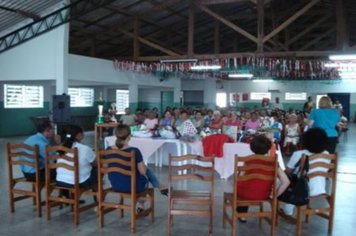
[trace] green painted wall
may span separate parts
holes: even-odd
[[[151,109],[155,107],[159,109],[160,111],[160,103],[156,102],[152,102],[140,101],[142,102],[138,102],[138,107],[143,108],[141,109],[148,108],[146,109]]]
[[[5,109],[3,102],[0,102],[0,137],[20,136],[33,134],[36,130],[36,127],[30,117],[43,116],[49,116],[50,111],[50,107],[49,102],[44,102],[44,108],[31,108]],[[94,126],[98,113],[97,102],[91,107],[79,107],[71,108],[72,123],[79,125],[86,130],[92,130]],[[104,110],[107,110],[110,105],[109,103],[104,105]]]
[[[31,117],[42,116],[48,116],[49,112],[49,102],[44,102],[44,108],[16,108],[4,109],[4,103],[0,101],[0,137],[6,137],[24,135],[28,135],[34,133],[36,129]]]
[[[348,122],[356,122],[356,104],[350,104],[350,121]]]

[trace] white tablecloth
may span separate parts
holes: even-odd
[[[235,154],[241,157],[246,156],[253,154],[253,153],[250,149],[249,144],[243,143],[225,143],[223,147],[224,156],[220,158],[215,158],[215,169],[219,174],[222,179],[228,179],[234,172],[234,168]],[[203,155],[203,147],[201,141],[197,141],[189,144],[193,153],[199,155]],[[277,152],[279,165],[283,171],[285,168],[285,164],[284,166],[283,158],[279,149]]]
[[[181,142],[177,139],[161,139],[143,138],[131,137],[129,144],[129,146],[138,148],[141,152],[145,163],[154,163],[158,166],[162,166],[162,164],[168,164],[168,158],[163,157],[168,157],[169,154],[176,155],[180,156],[188,153],[188,146],[185,142]],[[115,145],[116,137],[114,136],[109,136],[104,138],[104,148]]]
[[[144,163],[155,163],[156,165],[162,166],[162,164],[167,164],[168,160],[168,155],[171,154],[180,156],[189,153],[203,156],[203,149],[202,142],[198,141],[191,143],[182,142],[176,139],[163,139],[141,138],[132,137],[128,145],[139,148],[143,156]],[[215,169],[219,174],[222,179],[228,179],[234,172],[234,166],[235,154],[241,157],[250,155],[254,153],[250,149],[249,144],[243,143],[225,143],[223,148],[224,156],[220,158],[215,158]],[[104,139],[104,144],[105,148],[114,145],[116,140],[116,136],[109,136]],[[281,153],[279,148],[277,151],[279,165],[284,171],[285,167]]]

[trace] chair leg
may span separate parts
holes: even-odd
[[[151,213],[150,211],[151,223],[154,223],[154,191],[152,191],[152,195],[150,197]]]
[[[170,210],[169,208],[168,213],[167,228],[167,236],[170,236],[170,231],[171,225],[172,221],[171,223],[171,217]]]
[[[261,217],[259,217],[259,224],[260,230],[262,227],[262,222],[263,218]],[[260,203],[260,212],[263,212],[263,203]]]
[[[209,207],[210,214],[209,219],[209,235],[212,235],[213,227],[213,215],[212,202]]]
[[[332,233],[333,229],[334,215],[334,201],[333,197],[329,197],[331,198],[328,198],[329,204],[329,208],[330,206],[329,211],[330,209],[329,214],[329,216],[328,221],[329,219],[328,226],[328,232],[331,233]]]
[[[33,197],[32,198],[32,202],[35,207],[37,202],[36,199],[38,195],[37,195]],[[37,193],[37,189],[35,185],[36,184],[32,184],[32,192],[33,192]]]
[[[135,233],[136,229],[136,202],[132,202],[131,205],[132,203],[131,210],[131,233]]]
[[[49,220],[51,219],[51,204],[49,198],[48,200],[49,196],[47,196],[46,203],[46,219]]]
[[[279,219],[279,214],[280,204],[278,200],[277,201],[276,207],[275,220],[275,226],[278,227]]]
[[[79,199],[77,199],[78,201],[75,201],[74,206],[74,222],[76,226],[79,224],[79,203]]]
[[[104,209],[102,205],[101,204],[102,201],[100,200],[98,207],[99,219],[99,226],[101,229],[104,225]]]
[[[236,223],[237,218],[236,217],[232,217],[232,236],[236,236],[236,225],[237,221]]]
[[[124,211],[122,208],[119,210],[120,214],[120,218],[123,218],[124,216]],[[124,201],[123,198],[120,194],[119,201],[121,205],[125,202]]]
[[[276,227],[277,211],[278,208],[274,207],[272,207],[272,211],[271,224],[271,235],[274,236],[276,232]]]
[[[310,218],[309,214],[305,214],[305,222],[308,223],[309,223],[309,216]],[[311,209],[311,205],[310,201],[309,201],[306,207],[307,209]]]
[[[222,220],[223,224],[223,228],[226,228],[226,217],[227,211],[226,213],[227,208],[226,210],[226,203],[224,198],[223,203],[223,215]]]
[[[302,209],[299,205],[297,208],[296,228],[296,236],[301,236],[302,226]]]
[[[14,195],[12,191],[12,189],[9,190],[9,194],[10,198],[9,196],[10,202],[9,200],[10,208],[11,213],[13,213],[15,212],[15,210]]]
[[[37,216],[40,217],[42,216],[42,212],[41,199],[41,188],[38,186],[36,186],[36,202]]]

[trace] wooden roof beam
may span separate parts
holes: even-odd
[[[146,45],[156,49],[167,54],[171,56],[178,56],[180,55],[176,53],[159,45],[141,37],[137,37],[140,42]],[[135,36],[134,34],[122,29],[117,30],[129,37],[134,38]]]
[[[297,41],[312,30],[318,26],[319,26],[324,22],[330,18],[331,18],[331,15],[326,15],[307,27],[301,32],[297,34],[297,35],[285,42],[285,44],[287,47]]]
[[[319,0],[312,0],[311,2],[306,5],[301,9],[298,11],[284,22],[271,32],[263,38],[263,42],[266,42],[288,26],[289,25],[315,5],[321,1]]]
[[[261,53],[251,52],[229,53],[213,54],[194,54],[193,57],[199,60],[208,59],[228,58],[248,56],[265,57],[326,57],[330,55],[331,54],[336,54],[340,51],[331,50],[333,51],[287,51],[289,52],[281,51],[265,52]],[[139,57],[138,60],[141,61],[158,61],[161,59],[181,59],[192,58],[187,55],[182,55],[178,56],[155,56]],[[351,51],[350,53],[356,53],[356,49],[355,51]]]
[[[210,9],[203,5],[195,1],[195,3],[201,10],[205,12],[209,15],[226,25],[247,38],[256,43],[258,42],[257,38],[253,35],[246,31],[240,27],[231,22],[218,14],[210,10]]]
[[[332,28],[330,29],[317,37],[312,40],[308,43],[303,45],[299,50],[302,51],[307,49],[312,46],[316,43],[323,39],[323,38],[328,36],[336,31],[336,29],[334,28]]]

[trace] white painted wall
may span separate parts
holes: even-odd
[[[140,88],[150,87],[158,91],[167,90],[174,90],[177,94],[177,102],[179,102],[179,94],[181,86],[181,81],[179,78],[171,77],[161,82],[159,77],[149,74],[126,72],[122,72],[115,69],[112,62],[113,61],[70,54],[69,57],[69,84],[75,83],[79,82],[88,86],[100,84],[108,87],[107,92],[106,100],[115,101],[115,89],[130,89],[130,102],[139,102],[139,96]]]
[[[222,89],[216,88],[218,87],[216,81],[190,80],[183,80],[182,85],[182,90],[201,90],[206,89],[208,85],[210,91],[223,91],[228,93],[243,92],[247,93],[252,92],[267,92],[270,90],[279,90],[279,92],[272,92],[272,99],[275,97],[279,97],[281,102],[285,101],[284,97],[286,92],[306,92],[310,96],[316,96],[316,94],[329,93],[351,93],[351,103],[356,103],[356,82],[352,82],[348,81],[345,82],[341,81],[277,81],[266,83],[257,83],[250,81],[222,81],[223,87]],[[213,93],[210,93],[210,98]]]
[[[63,46],[63,29],[65,26],[63,25],[49,32],[0,54],[0,81],[18,81],[20,80],[24,81],[35,80],[56,80],[57,71],[62,68],[57,68],[57,55],[60,50],[64,50],[58,47]]]

